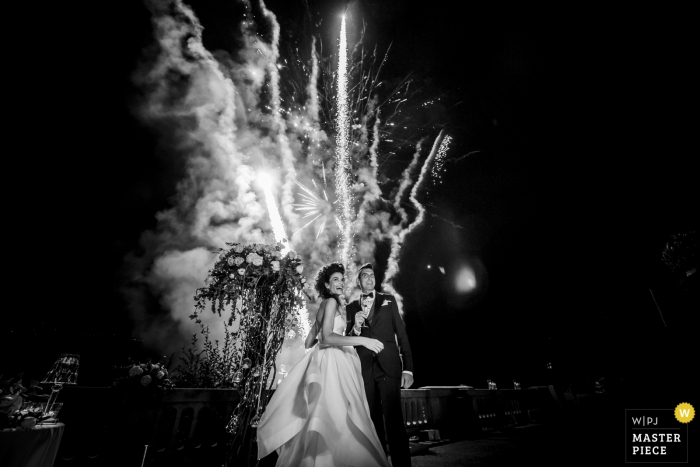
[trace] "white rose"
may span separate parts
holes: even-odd
[[[145,386],[146,386],[150,383],[152,379],[150,375],[146,375],[141,378],[141,384]]]
[[[230,257],[229,257],[227,261],[229,266],[233,266],[234,262],[234,258]]]
[[[143,369],[139,366],[133,366],[129,371],[129,375],[131,376],[135,376],[143,373]]]
[[[234,262],[236,266],[240,266],[245,260],[244,258],[240,257],[236,257],[234,261]]]
[[[244,275],[245,273],[245,269],[243,268],[242,268],[238,269],[239,276],[240,275]]]
[[[296,267],[296,269],[297,273],[301,274],[303,271],[303,265],[300,265]]]
[[[251,253],[247,256],[246,260],[247,262],[256,266],[261,266],[263,263],[263,257],[255,253]]]
[[[273,271],[279,271],[280,269],[280,262],[278,261],[271,261],[271,266]]]

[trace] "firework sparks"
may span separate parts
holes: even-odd
[[[303,212],[302,219],[306,219],[313,216],[314,217],[299,229],[295,231],[293,235],[299,232],[313,223],[321,217],[329,215],[331,211],[331,203],[329,203],[327,194],[325,189],[319,188],[315,181],[311,180],[316,191],[315,192],[308,187],[297,181],[296,183],[303,191],[298,193],[302,201],[301,203],[293,204],[295,210]],[[321,219],[321,224],[316,234],[316,240],[321,234],[325,229],[326,219]]]
[[[434,163],[431,169],[432,179],[433,184],[438,183],[436,182],[442,183],[441,176],[443,172],[443,167],[448,149],[449,149],[449,144],[452,138],[448,135],[446,135],[441,143],[437,153],[435,159]]]
[[[337,128],[336,143],[336,190],[341,206],[339,220],[341,231],[341,263],[349,265],[352,246],[353,201],[349,179],[350,165],[349,157],[350,121],[348,102],[347,50],[346,25],[346,19],[343,15],[341,25],[338,69],[337,90],[337,109],[336,124]]]
[[[418,180],[411,190],[410,199],[417,210],[418,214],[416,218],[405,230],[401,232],[402,240],[424,220],[425,209],[417,199],[418,192],[426,175],[428,169],[436,156],[439,146],[440,148],[445,137],[444,130],[442,130],[437,137],[435,141],[432,149],[421,170]]]

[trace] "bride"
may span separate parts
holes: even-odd
[[[358,466],[390,466],[371,420],[363,383],[359,358],[353,346],[361,345],[378,354],[384,345],[376,339],[343,335],[346,328],[345,301],[342,295],[344,286],[344,266],[339,263],[332,263],[322,267],[317,273],[315,287],[323,300],[319,307],[315,322],[306,341],[307,348],[314,344],[318,333],[319,343],[294,366],[277,388],[266,408],[257,429],[258,460],[277,450],[279,454],[276,466]]]

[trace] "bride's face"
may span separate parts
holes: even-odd
[[[343,293],[344,287],[344,278],[343,274],[339,272],[336,272],[332,274],[328,283],[326,283],[326,287],[330,290],[331,293],[339,295]]]

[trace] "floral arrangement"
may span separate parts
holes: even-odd
[[[117,389],[127,391],[131,394],[140,395],[154,395],[173,388],[175,386],[173,382],[169,377],[169,372],[167,368],[170,365],[166,363],[154,363],[149,360],[141,363],[130,361],[127,365],[115,368],[119,372],[118,376],[112,385]]]
[[[213,269],[205,281],[206,286],[198,290],[195,296],[196,306],[195,313],[189,317],[199,323],[198,314],[206,308],[205,302],[210,301],[212,311],[220,316],[226,305],[230,305],[236,298],[236,310],[241,311],[242,302],[255,290],[260,286],[276,286],[278,292],[291,292],[292,296],[282,297],[303,304],[300,295],[293,290],[297,288],[301,289],[306,281],[301,275],[304,267],[294,251],[289,251],[284,258],[282,254],[282,244],[269,245],[259,244],[244,245],[236,243],[227,243],[229,250],[222,249]],[[233,322],[235,315],[231,314],[229,325]]]
[[[228,249],[221,249],[218,259],[205,281],[205,287],[198,289],[195,295],[195,312],[189,317],[202,326],[200,315],[208,309],[225,319],[226,337],[222,353],[215,357],[214,348],[208,340],[208,329],[201,327],[205,338],[205,349],[197,355],[193,350],[184,356],[189,362],[188,368],[178,367],[183,376],[196,376],[205,365],[222,386],[238,389],[241,395],[240,401],[227,425],[227,430],[230,435],[231,458],[250,460],[255,453],[254,445],[255,441],[254,430],[271,396],[270,389],[277,371],[275,361],[285,337],[297,327],[303,338],[308,331],[301,313],[305,312],[303,265],[293,250],[284,255],[282,243],[274,245],[227,243]]]

